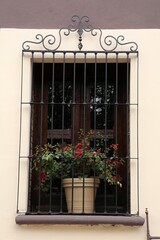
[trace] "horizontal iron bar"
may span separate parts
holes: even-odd
[[[52,139],[52,138],[55,139],[61,139],[62,137],[62,132],[63,134],[63,138],[66,139],[71,139],[72,137],[72,133],[70,129],[64,129],[63,131],[59,129],[48,129],[47,134],[47,138]],[[102,129],[97,129],[98,135],[99,133],[101,137],[102,139],[102,137],[111,139],[111,137],[112,139],[114,135],[114,131],[112,129],[100,130]],[[100,137],[98,136],[96,136],[96,139],[99,139]],[[95,132],[93,131],[95,130],[91,129],[93,133]]]
[[[92,106],[97,105],[103,106],[104,105],[109,105],[107,106],[112,105],[128,105],[126,106],[133,105],[138,105],[138,103],[62,103],[46,102],[23,102],[20,104],[31,104],[35,105],[33,104],[38,105],[69,105],[73,106],[78,105],[88,105]]]
[[[122,155],[122,158],[128,160],[126,159],[131,160],[138,160],[138,158],[134,157],[123,157]],[[25,158],[31,159],[33,157],[31,156],[20,156],[20,159],[27,159]]]
[[[128,54],[136,54],[134,53],[138,54],[138,51],[60,51],[54,50],[56,51],[48,50],[22,50],[22,52],[31,53],[56,53],[56,54],[59,53],[66,53],[81,54],[86,54],[91,53],[98,54],[96,53],[115,54],[119,54],[123,53]]]

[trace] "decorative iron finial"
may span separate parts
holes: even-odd
[[[79,28],[77,32],[78,32],[79,36],[79,42],[78,46],[79,50],[81,50],[83,46],[82,42],[82,38],[83,30],[81,25],[81,21],[79,24]]]
[[[79,40],[78,47],[80,51],[83,47],[82,40],[82,35],[84,31],[90,31],[92,27],[91,26],[89,22],[89,18],[86,16],[80,17],[76,15],[74,15],[71,19],[71,24],[68,26],[68,30],[72,32],[78,31],[77,32],[79,36]],[[67,32],[69,33],[71,32]],[[66,34],[68,35],[70,34]]]

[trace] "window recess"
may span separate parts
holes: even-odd
[[[66,33],[62,28],[59,32],[59,44],[53,35],[48,35],[44,37],[40,34],[36,36],[37,42],[29,41],[23,42],[22,61],[22,81],[21,104],[20,133],[19,174],[17,209],[18,214],[24,212],[28,215],[56,215],[123,216],[138,215],[139,211],[138,154],[138,57],[137,44],[133,42],[124,43],[124,36],[116,37],[106,36],[102,42],[102,30],[95,29],[100,32],[99,44],[102,50],[83,50],[82,34],[96,35],[88,24],[89,19],[85,17],[72,16],[72,22],[73,26],[69,25]],[[106,179],[106,163],[112,156],[113,152],[107,153],[106,148],[118,146],[112,165],[119,159],[123,159],[123,164],[116,165],[113,178],[120,176],[120,184],[115,184],[100,177],[98,189],[96,189],[97,167],[95,153],[102,152],[101,159]],[[77,159],[82,162],[80,176],[82,183],[82,206],[81,210],[74,210],[75,198],[74,188]],[[70,171],[71,183],[70,211],[68,207],[63,182],[66,176],[66,158],[65,151],[68,147],[72,148],[69,155],[71,163],[67,166]],[[85,180],[86,176],[93,176],[93,208],[89,211],[85,209]],[[60,50],[63,38],[74,32],[78,33],[78,50]],[[52,155],[44,155],[45,144],[54,145]],[[92,162],[92,170],[90,175],[86,170],[90,162]],[[60,154],[55,156],[55,143]],[[81,144],[78,157],[76,145]],[[59,158],[59,168],[53,164]],[[88,133],[93,134],[86,142]],[[87,155],[88,151],[92,152],[92,157]],[[47,38],[56,40],[50,41],[46,42]],[[120,50],[129,46],[129,50]],[[37,49],[41,44],[44,49]],[[80,140],[78,134],[83,133]],[[48,161],[45,167],[43,161]],[[112,171],[111,165],[107,171]],[[36,46],[35,50],[30,45]],[[100,164],[98,168],[100,172]]]

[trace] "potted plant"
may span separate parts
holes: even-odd
[[[33,155],[33,169],[39,173],[39,185],[42,191],[47,191],[50,187],[51,180],[55,178],[59,178],[63,179],[63,186],[65,189],[66,198],[68,210],[70,212],[86,212],[88,213],[93,212],[94,202],[95,197],[97,188],[101,179],[108,182],[109,184],[122,186],[121,177],[117,173],[117,168],[124,163],[123,159],[117,158],[118,144],[112,144],[108,147],[105,147],[106,144],[104,138],[96,133],[96,138],[98,137],[99,140],[95,140],[93,131],[89,131],[86,135],[81,129],[79,135],[79,140],[77,144],[54,144],[56,145],[47,144],[42,147],[36,145],[36,151]],[[77,208],[76,202],[80,203],[80,200],[83,200]],[[89,201],[87,198],[88,196],[92,198]],[[91,201],[91,207],[89,205]]]

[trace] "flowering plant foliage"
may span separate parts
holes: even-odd
[[[112,144],[108,147],[105,147],[105,142],[103,138],[98,138],[101,140],[95,140],[93,131],[89,131],[85,136],[84,131],[80,130],[79,138],[79,142],[75,145],[71,144],[66,144],[62,145],[58,144],[53,145],[49,144],[46,144],[42,147],[36,145],[36,151],[33,155],[33,169],[39,173],[40,184],[43,191],[47,191],[50,185],[53,178],[82,177],[87,177],[94,176],[106,180],[109,184],[122,186],[122,179],[117,173],[117,168],[124,163],[123,159],[117,158],[118,144]]]

